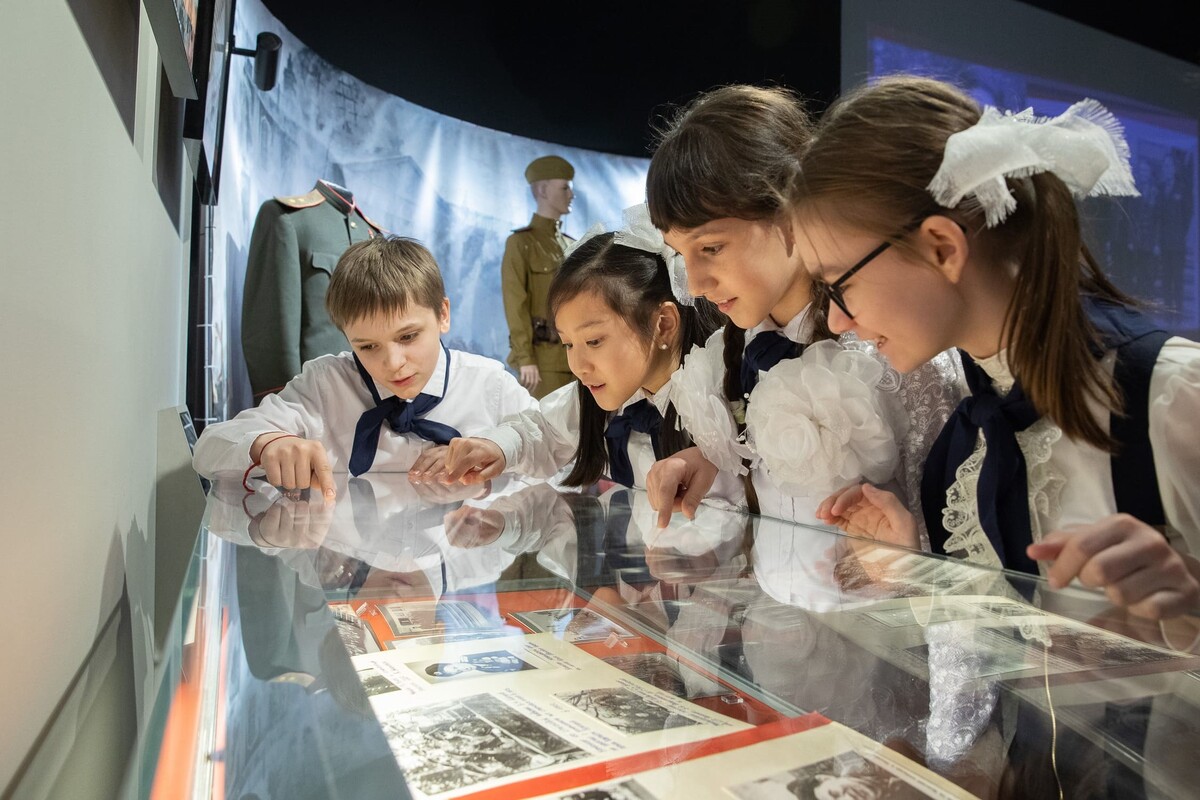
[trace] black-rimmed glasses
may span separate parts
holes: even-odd
[[[844,273],[836,280],[827,286],[830,298],[849,319],[853,320],[854,316],[847,307],[842,291],[844,283],[892,245],[891,241],[885,241],[877,247]]]

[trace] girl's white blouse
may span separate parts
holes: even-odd
[[[1156,362],[1150,382],[1149,429],[1158,486],[1168,524],[1167,537],[1180,549],[1195,554],[1200,546],[1200,344],[1176,336],[1165,343]],[[1117,512],[1109,454],[1092,445],[1065,437],[1061,429],[1045,416],[1016,436],[1026,462],[1033,542],[1040,541],[1047,533],[1068,525],[1092,522]],[[981,433],[974,452],[957,470],[955,483],[949,488],[943,518],[950,537],[945,548],[950,552],[963,552],[968,560],[997,567],[1000,561],[980,525],[977,507],[978,481],[986,446]],[[1015,382],[1002,352],[977,362],[993,380],[998,394],[1006,394]],[[1110,414],[1094,401],[1092,407],[1105,432],[1109,430]],[[1115,362],[1115,351],[1110,351],[1102,361],[1110,376]]]

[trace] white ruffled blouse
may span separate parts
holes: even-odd
[[[497,443],[506,458],[506,471],[533,478],[550,478],[565,471],[573,460],[579,444],[579,383],[574,381],[541,399],[539,407],[527,409],[504,419],[499,425],[476,435]],[[636,488],[645,489],[646,474],[656,461],[650,435],[633,430],[629,437],[628,451]],[[708,496],[733,505],[741,501],[745,495],[736,478],[720,475]],[[643,399],[649,400],[664,416],[672,393],[665,387],[652,395],[639,388],[621,407],[618,414]]]
[[[681,419],[706,457],[725,473],[745,473],[742,459],[749,459],[761,515],[814,524],[816,507],[831,493],[858,480],[892,484],[920,517],[919,500],[920,473],[930,445],[962,396],[961,364],[948,352],[908,376],[900,376],[872,345],[848,334],[839,341],[814,342],[811,304],[781,327],[769,319],[745,333],[747,344],[760,333],[773,330],[808,347],[799,358],[786,360],[764,372],[744,407],[746,430],[743,439],[737,438],[735,415],[740,411],[724,399],[721,389],[724,373],[723,332],[716,332],[702,349],[695,347],[683,367],[671,379],[672,390]]]
[[[1176,336],[1165,343],[1155,364],[1150,383],[1149,431],[1158,485],[1168,523],[1167,535],[1174,545],[1193,554],[1200,553],[1200,401],[1200,344]],[[1071,524],[1087,523],[1117,512],[1109,454],[1092,445],[1065,437],[1061,429],[1045,416],[1015,436],[1025,457],[1033,541],[1040,541],[1047,533]],[[987,446],[980,432],[974,453],[957,469],[956,480],[948,491],[943,520],[950,537],[946,545],[947,552],[961,552],[970,561],[999,567],[999,559],[980,524],[977,507],[978,480]],[[976,362],[992,378],[998,394],[1006,394],[1015,382],[1002,353]],[[1090,403],[1105,432],[1109,430],[1109,412],[1094,401]],[[1110,376],[1116,359],[1113,350],[1102,361]]]

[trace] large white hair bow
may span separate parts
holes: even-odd
[[[614,243],[660,255],[666,265],[673,294],[680,304],[694,305],[694,299],[687,290],[687,275],[683,257],[665,243],[661,232],[651,223],[647,205],[643,203],[626,208],[623,213],[623,228],[614,232]],[[584,243],[595,236],[605,232],[604,226],[597,222],[563,254],[565,258]]]
[[[1084,99],[1054,118],[1036,117],[1031,109],[1015,114],[987,106],[976,125],[948,137],[941,166],[927,188],[939,205],[954,209],[967,195],[973,195],[984,211],[987,228],[999,224],[1016,208],[1016,202],[1005,182],[1005,177],[1024,177],[1049,170],[1062,180],[1076,197],[1102,195],[1139,196],[1129,165],[1130,152],[1120,121],[1095,99]]]

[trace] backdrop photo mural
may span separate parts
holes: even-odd
[[[444,339],[449,346],[504,360],[508,353],[508,334],[500,296],[500,264],[507,235],[529,222],[535,205],[522,173],[529,162],[540,155],[557,154],[574,164],[576,200],[562,227],[566,233],[578,239],[593,223],[618,224],[624,207],[643,201],[648,160],[567,147],[489,129],[439,114],[375,88],[334,67],[290,34],[257,0],[238,2],[235,32],[237,43],[253,42],[259,32],[270,31],[283,38],[278,83],[269,93],[254,88],[252,59],[238,57],[232,65],[219,202],[213,217],[212,355],[214,412],[222,418],[253,404],[240,344],[242,290],[251,231],[259,206],[271,197],[306,195],[320,178],[350,189],[360,210],[390,233],[414,238],[430,248],[442,269],[452,308],[452,329]]]

